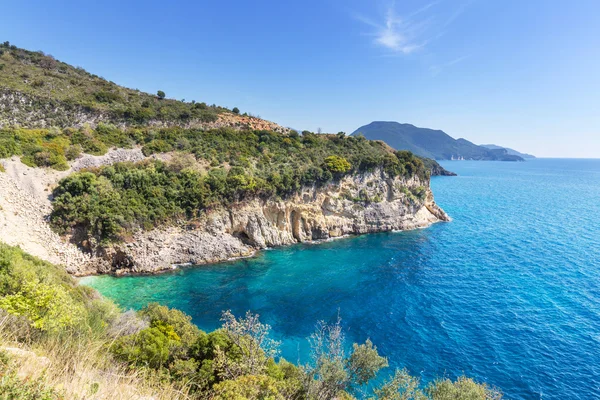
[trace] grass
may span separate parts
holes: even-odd
[[[90,73],[79,67],[74,67],[40,51],[36,52],[18,48],[7,42],[0,44],[0,87],[6,96],[25,94],[30,102],[29,109],[44,110],[45,117],[52,125],[63,126],[69,121],[65,119],[65,114],[77,111],[83,111],[90,114],[102,114],[114,122],[125,122],[131,124],[143,124],[152,120],[185,123],[195,119],[204,122],[214,122],[222,112],[232,113],[225,108],[194,101],[188,102],[165,98],[120,86],[99,76]],[[19,121],[27,121],[26,110],[23,115],[11,115]]]
[[[50,338],[28,344],[12,340],[9,333],[10,327],[5,317],[0,323],[0,352],[7,361],[0,366],[0,374],[8,380],[0,380],[0,397],[7,392],[6,386],[11,386],[13,392],[20,394],[11,398],[27,398],[24,393],[36,391],[36,396],[30,396],[31,399],[45,398],[52,399],[124,399],[150,397],[157,399],[189,399],[185,388],[177,388],[143,369],[133,370],[125,364],[116,362],[107,349],[111,345],[110,341],[96,338],[84,338],[73,336]],[[7,349],[19,349],[17,355]]]

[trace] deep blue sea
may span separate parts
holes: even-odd
[[[433,177],[432,186],[437,202],[454,220],[449,223],[441,223],[424,230],[359,236],[319,244],[297,245],[263,252],[255,258],[215,265],[184,269],[158,276],[113,278],[104,276],[84,280],[124,307],[140,308],[152,300],[186,311],[201,328],[209,331],[218,327],[221,310],[229,309],[240,315],[251,309],[273,327],[275,337],[283,341],[283,356],[292,361],[307,360],[307,338],[318,320],[334,321],[339,310],[348,341],[363,341],[369,337],[389,359],[392,367],[406,367],[425,381],[444,375],[451,377],[463,374],[499,387],[509,399],[600,399],[600,160],[537,159],[523,163],[497,162],[447,162],[442,165],[458,173],[458,177]]]

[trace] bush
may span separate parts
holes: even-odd
[[[325,158],[324,163],[325,166],[330,172],[338,174],[342,174],[347,172],[351,169],[351,165],[345,158],[333,155]]]
[[[115,102],[122,101],[122,100],[121,96],[117,93],[109,91],[103,90],[96,92],[94,95],[97,101],[104,103],[111,103]]]
[[[245,375],[233,380],[228,380],[215,385],[213,392],[213,399],[225,400],[234,399],[284,399],[278,388],[279,382],[269,376],[261,375]]]
[[[18,376],[17,372],[12,369],[7,369],[3,368],[0,372],[0,398],[9,400],[58,400],[63,399],[63,396],[53,388],[46,383],[43,377],[41,377],[34,379],[22,379]]]
[[[163,330],[171,330],[163,327],[171,327],[177,338],[182,344],[188,347],[195,343],[201,332],[191,321],[191,317],[180,311],[175,309],[171,309],[165,306],[160,305],[157,303],[150,303],[139,312],[140,316],[148,320],[151,327],[156,327]]]
[[[158,90],[157,93],[157,97],[160,99],[164,99],[166,96],[165,92],[161,90]]]
[[[240,113],[240,111],[238,107],[234,107],[232,110],[233,113],[238,114]]]
[[[159,368],[165,365],[169,358],[170,338],[158,328],[147,328],[136,334],[117,339],[112,346],[111,350],[117,358],[126,362],[141,366],[146,366],[152,368]]]
[[[462,376],[455,381],[446,378],[438,380],[429,385],[426,391],[432,400],[451,400],[455,399],[468,400],[498,400],[503,398],[501,392],[496,389],[488,387],[486,384],[478,384],[473,379]]]
[[[31,322],[33,327],[45,331],[58,332],[67,328],[72,328],[78,326],[85,320],[86,312],[83,304],[73,300],[67,288],[57,285],[40,283],[32,281],[25,281],[18,293],[4,296],[0,300],[0,308],[5,310],[10,314],[27,318]]]
[[[13,247],[0,243],[0,308],[12,315],[23,318],[33,329],[54,334],[66,331],[71,332],[86,333],[105,324],[109,313],[110,305],[106,302],[108,308],[102,306],[88,288],[78,286],[70,276],[62,268],[40,260],[25,253],[17,247]]]
[[[76,145],[70,145],[65,152],[65,156],[67,160],[71,161],[76,159],[80,156],[83,151],[82,145],[78,144],[74,144]]]

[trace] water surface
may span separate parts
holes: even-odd
[[[297,245],[263,252],[256,258],[196,268],[188,268],[157,276],[113,278],[101,277],[84,280],[125,307],[140,308],[152,300],[186,311],[203,330],[217,328],[221,310],[230,309],[238,315],[250,310],[260,314],[262,320],[272,325],[276,337],[283,341],[283,355],[292,361],[306,360],[307,348],[305,338],[310,335],[317,320],[334,320],[339,310],[348,340],[362,342],[369,337],[395,368],[405,366],[425,380],[441,375],[454,377],[463,373],[501,388],[511,399],[600,399],[600,160],[558,160],[544,159],[518,163],[486,162],[447,162],[443,165],[460,176],[433,178],[432,186],[437,201],[454,220],[424,230],[359,236],[315,245]]]

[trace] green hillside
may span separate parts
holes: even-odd
[[[474,144],[465,139],[455,139],[442,131],[416,127],[410,124],[402,124],[395,122],[376,121],[359,128],[351,134],[355,136],[362,135],[366,138],[372,140],[382,140],[395,149],[400,150],[408,150],[419,156],[440,160],[464,159],[470,160],[522,161],[521,157],[508,154],[504,149],[492,150]]]
[[[136,124],[143,124],[152,120],[156,120],[183,123],[196,119],[207,122],[216,121],[218,114],[229,111],[224,108],[199,102],[186,102],[169,99],[157,89],[156,95],[122,87],[99,76],[90,73],[79,67],[74,67],[42,52],[27,51],[5,42],[0,45],[0,91],[5,97],[13,93],[25,95],[38,107],[50,110],[58,105],[70,111],[81,110],[87,113],[105,115],[108,121]],[[48,115],[57,126],[63,126],[64,115]]]

